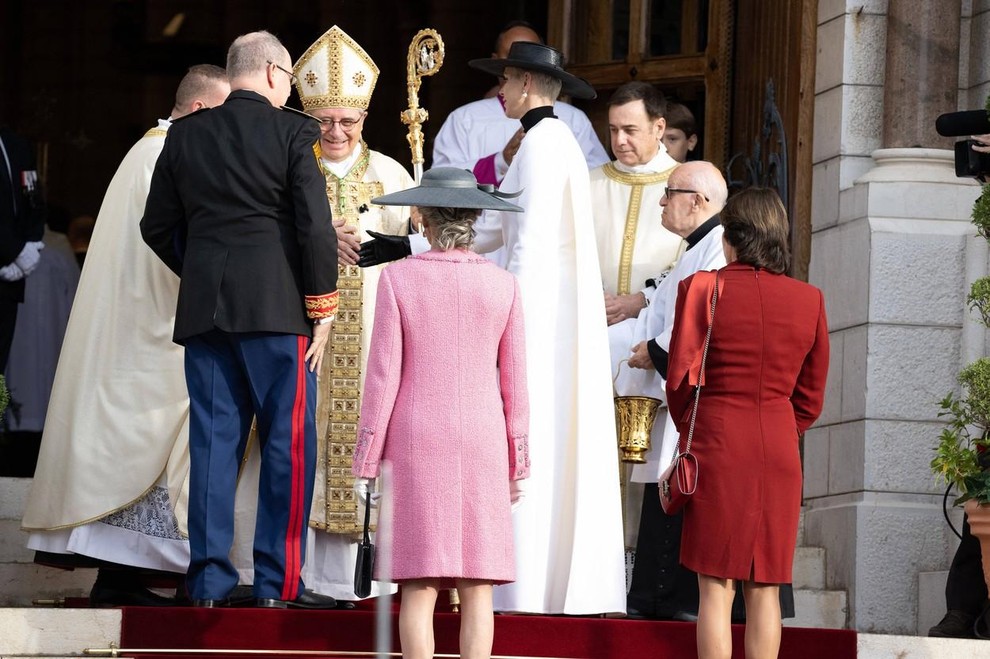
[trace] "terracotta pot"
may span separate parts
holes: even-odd
[[[983,570],[986,583],[990,588],[990,505],[980,505],[974,500],[965,501],[964,507],[972,535],[978,538],[980,542]]]

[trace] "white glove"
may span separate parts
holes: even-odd
[[[511,505],[511,510],[514,511],[520,506],[525,497],[525,486],[523,480],[512,480],[509,484],[510,499]]]
[[[14,261],[6,266],[0,267],[0,280],[10,282],[17,281],[25,277],[25,273]]]
[[[353,488],[361,504],[367,506],[368,504],[369,492],[374,489],[374,479],[362,478],[359,477],[355,479]],[[382,494],[378,492],[371,492],[370,496],[371,506],[373,508],[377,507]]]
[[[15,260],[15,264],[23,271],[24,276],[29,275],[37,266],[40,260],[40,250],[44,247],[44,243],[40,241],[26,243],[18,256]]]

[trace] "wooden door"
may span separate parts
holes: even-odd
[[[548,40],[564,50],[570,71],[589,80],[600,93],[596,101],[575,103],[589,115],[607,146],[607,99],[615,88],[628,81],[641,80],[655,84],[669,96],[693,109],[701,130],[700,156],[722,168],[733,189],[756,184],[774,186],[785,200],[792,223],[793,275],[806,280],[810,245],[811,180],[811,147],[814,98],[814,62],[816,43],[817,0],[548,0]]]

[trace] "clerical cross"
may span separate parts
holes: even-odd
[[[313,71],[309,71],[305,76],[306,82],[311,86],[315,86],[317,81],[317,77]]]
[[[363,87],[366,80],[366,78],[363,73],[359,72],[354,74],[353,79],[354,84],[359,87]]]

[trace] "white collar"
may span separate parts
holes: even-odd
[[[359,142],[350,156],[342,162],[331,162],[325,158],[322,159],[324,167],[338,178],[344,178],[355,165],[362,152],[362,144]]]
[[[630,166],[624,164],[619,160],[614,161],[615,167],[620,171],[636,174],[655,173],[665,171],[678,164],[667,153],[666,147],[660,142],[657,154],[649,161],[643,164]]]

